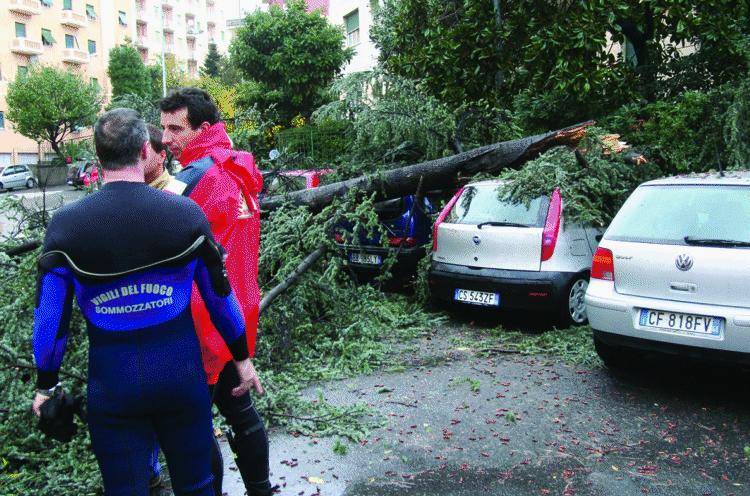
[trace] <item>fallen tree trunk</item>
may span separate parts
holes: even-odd
[[[303,260],[287,278],[268,292],[262,299],[259,305],[259,316],[273,301],[273,300],[290,287],[319,259],[325,254],[327,250],[326,246],[320,246]]]
[[[394,169],[380,174],[363,176],[315,188],[293,192],[285,196],[270,196],[261,200],[261,209],[266,211],[276,209],[286,201],[301,205],[306,205],[316,212],[332,202],[334,198],[343,196],[350,190],[355,188],[364,192],[378,192],[380,200],[412,194],[419,182],[420,177],[424,177],[423,187],[426,191],[455,186],[460,175],[470,176],[480,172],[498,172],[504,169],[516,167],[551,148],[562,145],[575,146],[585,134],[586,128],[594,124],[593,120],[547,133],[489,145],[451,156]]]

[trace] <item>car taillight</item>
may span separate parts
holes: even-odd
[[[464,190],[464,187],[461,187],[455,194],[448,203],[444,206],[433,226],[432,238],[433,238],[432,250],[433,252],[437,251],[437,238],[438,228],[441,222],[443,222],[446,217],[451,210],[458,199],[461,195]]]
[[[542,236],[541,262],[548,260],[553,256],[559,233],[562,210],[562,200],[559,188],[556,188],[553,192],[550,199],[550,203]]]
[[[337,243],[342,244],[344,243],[344,238],[342,234],[340,233],[335,233],[334,238]]]
[[[412,247],[416,246],[416,239],[412,237],[389,237],[389,245],[393,247],[397,247],[402,245],[405,247]]]
[[[593,257],[591,272],[591,278],[609,281],[614,281],[615,276],[614,271],[613,254],[611,250],[604,248],[598,247]]]

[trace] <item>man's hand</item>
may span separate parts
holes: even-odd
[[[32,410],[37,417],[41,417],[41,412],[40,408],[46,401],[50,399],[50,397],[44,395],[37,392],[35,395],[32,406]]]
[[[250,388],[254,388],[258,394],[263,394],[264,390],[252,363],[249,358],[239,362],[234,361],[240,380],[240,384],[232,390],[232,395],[238,397],[244,394],[250,390]]]

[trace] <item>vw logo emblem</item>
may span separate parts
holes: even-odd
[[[691,269],[693,265],[693,260],[690,256],[686,254],[682,254],[677,257],[675,263],[677,268],[682,271],[687,271]]]
[[[473,238],[472,238],[475,245],[479,245],[481,242],[481,241],[480,237],[475,235]]]

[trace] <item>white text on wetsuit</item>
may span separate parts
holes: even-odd
[[[107,291],[95,297],[91,301],[95,306],[95,313],[114,314],[118,314],[138,312],[164,307],[173,303],[171,296],[174,290],[173,286],[159,284],[147,283],[142,283],[139,285],[127,285]],[[122,297],[141,294],[167,296],[164,298],[143,303],[136,303],[125,305],[110,307],[103,307],[99,305]]]

